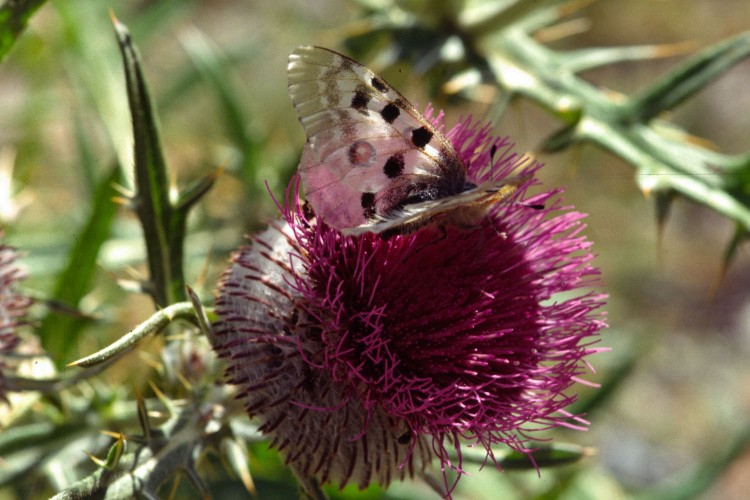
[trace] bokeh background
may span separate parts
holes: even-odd
[[[295,167],[305,139],[286,92],[286,59],[296,45],[315,44],[346,52],[341,40],[372,28],[363,19],[364,7],[390,3],[376,1],[196,0],[95,2],[72,0],[44,4],[0,68],[0,214],[7,242],[23,250],[30,275],[26,288],[44,297],[56,296],[57,280],[91,210],[92,194],[118,159],[125,165],[130,161],[131,131],[120,57],[110,23],[108,8],[129,27],[140,50],[159,114],[164,148],[176,184],[184,184],[221,165],[227,170],[192,216],[187,247],[187,279],[208,299],[232,249],[278,214],[266,188],[279,197]],[[586,235],[594,241],[608,302],[609,325],[601,341],[612,350],[591,359],[598,372],[589,379],[608,384],[601,403],[588,416],[592,423],[588,433],[555,431],[549,436],[593,448],[594,452],[578,464],[553,470],[497,473],[491,467],[461,481],[458,498],[613,498],[654,497],[747,498],[750,485],[750,259],[745,247],[725,266],[724,253],[734,231],[734,223],[695,203],[677,199],[663,228],[657,224],[653,200],[646,199],[633,180],[633,166],[591,145],[537,157],[546,164],[539,177],[545,187],[564,186],[567,201],[588,214]],[[674,57],[616,64],[583,73],[596,86],[628,95],[655,80],[693,51],[750,28],[750,3],[739,0],[622,0],[587,2],[566,24],[564,37],[549,40],[549,46],[562,50],[642,44],[673,44]],[[150,299],[122,290],[116,280],[142,274],[144,257],[138,221],[127,209],[119,208],[110,238],[100,254],[94,284],[78,306],[97,317],[76,339],[56,338],[58,362],[68,362],[106,345],[153,312]],[[750,135],[750,64],[747,60],[666,117],[717,150],[732,153],[748,152]],[[376,70],[419,107],[431,101],[446,109],[449,126],[468,114],[485,116],[495,95],[489,90],[484,103],[446,97],[439,74],[394,59],[387,51],[372,50],[361,62]],[[519,152],[536,152],[542,140],[561,124],[534,103],[520,99],[507,108],[498,123],[498,134],[512,136]],[[252,464],[261,498],[296,497],[294,485],[274,454],[257,446]],[[102,383],[117,385],[143,384],[147,371],[134,369],[160,348],[156,339],[102,375]],[[393,486],[388,494],[401,499],[435,494],[417,483]],[[580,386],[585,399],[594,392]],[[367,497],[384,495],[375,489]]]

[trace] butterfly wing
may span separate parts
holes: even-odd
[[[395,227],[400,223],[395,219],[404,207],[454,195],[464,191],[466,182],[466,167],[449,141],[418,112],[402,95],[369,69],[347,57],[324,48],[305,46],[297,48],[290,56],[288,65],[289,93],[307,136],[307,142],[299,168],[305,194],[318,215],[328,224],[338,229],[365,228],[373,233],[385,230],[383,222]]]
[[[384,234],[406,234],[428,224],[450,225],[466,228],[476,227],[478,223],[492,205],[508,199],[523,184],[530,180],[531,176],[517,176],[498,182],[491,181],[463,191],[461,193],[444,198],[406,205],[394,212],[390,218],[383,218],[373,221],[377,232]],[[344,234],[359,235],[368,232],[373,232],[373,224],[367,224],[343,230]]]

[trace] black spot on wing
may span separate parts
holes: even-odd
[[[384,81],[376,77],[372,77],[371,82],[372,86],[377,90],[382,93],[384,93],[387,91],[387,87]]]
[[[423,126],[413,130],[412,133],[412,142],[415,147],[422,149],[429,143],[434,134],[425,127]]]
[[[362,89],[358,89],[352,98],[351,107],[359,111],[366,110],[370,99],[369,95]]]
[[[375,193],[369,192],[363,192],[361,196],[361,206],[363,210],[363,214],[366,220],[372,219],[376,215],[375,208]]]
[[[383,172],[387,177],[392,179],[397,177],[401,175],[404,169],[405,164],[404,157],[403,153],[397,153],[388,158],[383,168]]]
[[[392,103],[389,103],[382,109],[380,113],[382,117],[387,123],[391,124],[397,119],[400,114],[399,107]]]
[[[347,57],[341,57],[339,58],[338,65],[342,68],[349,71],[354,70],[357,63],[356,63],[351,59]]]

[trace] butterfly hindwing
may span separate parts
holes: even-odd
[[[288,66],[289,92],[308,139],[300,166],[304,192],[318,215],[330,225],[341,230],[363,229],[374,232],[386,230],[384,223],[393,219],[406,206],[451,196],[466,190],[466,168],[450,142],[418,112],[404,97],[369,69],[342,55],[326,49],[310,46],[297,48],[290,56]]]

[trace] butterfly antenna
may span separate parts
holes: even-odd
[[[545,209],[545,205],[541,204],[527,203],[519,201],[515,201],[514,203],[522,206],[536,210],[541,210]],[[528,175],[521,176],[521,180],[518,184],[522,184],[524,183],[532,178],[532,174],[526,174]]]
[[[525,207],[537,210],[541,210],[545,209],[545,205],[543,204],[529,204],[521,202],[517,202],[521,205]]]
[[[493,143],[490,149],[490,174],[491,180],[495,181],[494,180],[494,169],[495,171],[494,164],[495,158],[494,158],[497,151],[497,147],[495,143]]]

